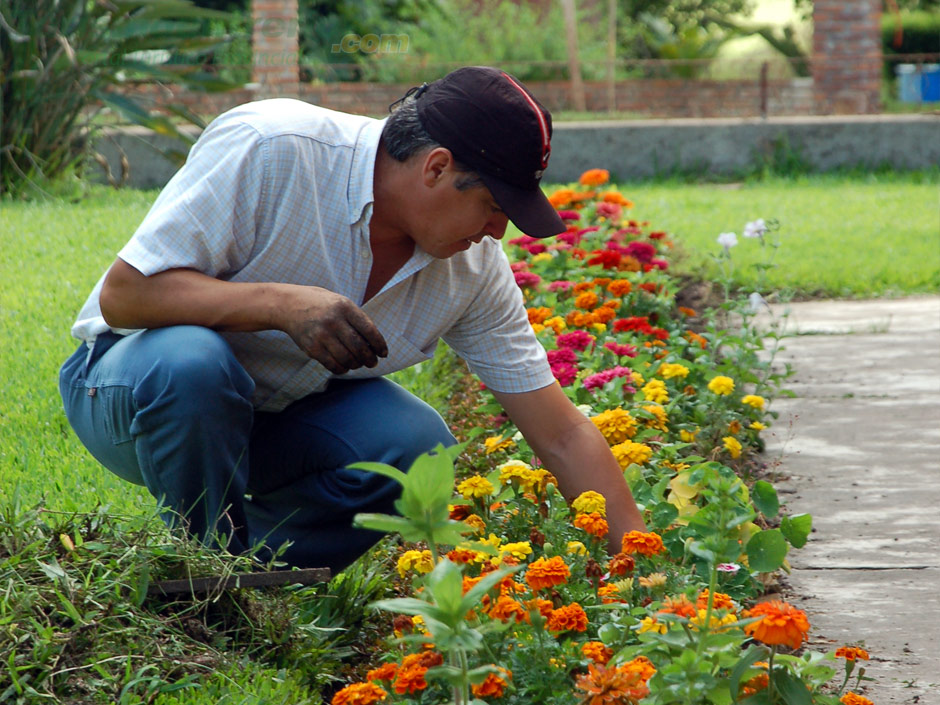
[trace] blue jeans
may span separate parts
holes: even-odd
[[[387,379],[333,380],[325,391],[307,396],[278,413],[256,412],[249,401],[255,385],[220,334],[191,325],[148,330],[123,337],[107,332],[98,338],[91,353],[84,344],[62,365],[59,384],[68,420],[84,445],[101,464],[125,480],[145,486],[168,510],[166,519],[171,525],[182,516],[189,532],[207,543],[217,541],[235,554],[264,544],[263,552],[293,541],[282,558],[293,566],[343,568],[371,547],[381,534],[352,528],[351,518],[359,512],[394,512],[393,503],[400,493],[400,485],[375,473],[347,468],[349,464],[365,460],[385,463],[406,471],[417,456],[441,443],[448,446],[456,442],[440,415],[421,400]]]

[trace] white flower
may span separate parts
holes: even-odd
[[[768,305],[766,301],[759,292],[752,292],[749,296],[748,303],[749,301],[749,307],[752,312],[758,312],[764,307]]]
[[[733,232],[725,232],[718,235],[717,242],[727,250],[737,245],[737,235]]]
[[[748,223],[744,226],[743,236],[746,238],[761,238],[767,230],[767,227],[764,219],[760,218],[756,220]]]
[[[512,437],[512,440],[517,443],[519,443],[523,438],[523,436],[521,432],[517,431]]]
[[[587,404],[579,404],[576,408],[585,416],[589,418],[593,415],[593,410],[591,406]]]
[[[737,573],[741,568],[740,564],[734,563],[722,563],[717,566],[716,569],[721,572],[733,573]]]

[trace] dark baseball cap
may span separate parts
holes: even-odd
[[[432,83],[423,85],[414,92],[419,120],[430,136],[451,152],[457,161],[478,174],[508,218],[524,233],[537,238],[549,237],[565,231],[566,226],[540,188],[540,180],[550,157],[552,128],[551,115],[516,78],[498,69],[489,67],[463,67]]]

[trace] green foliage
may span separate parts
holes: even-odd
[[[923,10],[902,12],[898,14],[886,12],[882,14],[881,27],[882,43],[885,54],[940,53],[940,12]]]
[[[675,75],[685,78],[694,78],[701,75],[708,67],[708,61],[716,57],[721,47],[732,36],[713,24],[708,27],[682,24],[677,26],[660,17],[642,13],[638,17],[642,30],[641,35],[644,39],[654,58],[674,61],[678,62],[669,71]]]
[[[220,13],[195,7],[187,0],[131,0],[114,4],[81,0],[40,0],[30,3],[0,0],[0,141],[0,194],[24,195],[35,191],[42,184],[79,167],[88,154],[89,133],[94,115],[104,107],[126,120],[189,141],[168,117],[156,115],[121,92],[122,86],[140,79],[182,83],[207,90],[222,90],[231,85],[203,72],[198,62],[168,64],[170,56],[193,58],[222,40],[200,37],[196,31],[201,20],[225,17]],[[182,107],[169,108],[179,116],[202,124]]]

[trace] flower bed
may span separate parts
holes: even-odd
[[[474,468],[492,460],[490,471],[471,474],[454,470],[462,446],[422,456],[407,474],[385,466],[367,465],[402,482],[401,517],[360,516],[361,525],[399,533],[410,545],[397,560],[401,579],[410,583],[413,596],[376,603],[396,614],[395,634],[363,680],[335,693],[333,705],[363,705],[376,702],[633,703],[839,703],[865,705],[866,697],[844,690],[854,676],[856,688],[864,676],[865,650],[847,646],[826,654],[801,649],[811,627],[804,612],[783,601],[761,598],[774,571],[786,567],[787,550],[806,543],[812,518],[781,515],[774,485],[751,476],[749,462],[773,416],[766,407],[782,382],[762,357],[763,338],[747,325],[746,308],[727,301],[723,309],[741,313],[744,324],[725,331],[708,316],[676,304],[677,282],[669,273],[670,238],[627,216],[632,204],[616,190],[606,189],[607,172],[592,169],[575,188],[558,190],[550,197],[570,226],[551,243],[523,236],[511,242],[517,283],[523,290],[532,324],[547,351],[557,382],[606,437],[647,520],[648,532],[630,532],[610,545],[604,496],[589,491],[567,502],[556,489],[555,479],[494,407],[494,432],[470,444]]]

